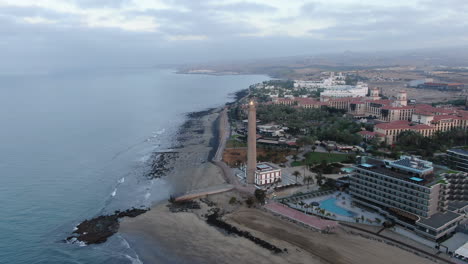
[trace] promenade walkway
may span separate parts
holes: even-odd
[[[283,216],[290,219],[301,223],[321,231],[326,230],[330,230],[338,227],[338,222],[329,220],[322,219],[318,217],[310,215],[307,215],[299,211],[293,209],[281,204],[275,202],[271,202],[264,206],[268,210],[272,212]]]
[[[251,186],[243,185],[239,180],[234,174],[232,169],[228,165],[222,161],[222,157],[226,144],[227,140],[230,135],[230,126],[227,114],[227,108],[226,106],[220,114],[219,131],[219,143],[217,151],[213,158],[212,162],[220,168],[227,183],[234,185],[236,190],[244,193],[251,194],[255,191],[255,187]]]
[[[222,184],[224,185],[216,186],[212,186],[204,189],[194,190],[176,198],[175,199],[176,202],[180,202],[195,199],[201,197],[203,197],[207,195],[220,193],[225,192],[232,190],[234,186],[227,184]]]

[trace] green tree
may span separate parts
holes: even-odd
[[[318,186],[322,186],[323,185],[323,181],[325,177],[321,174],[323,173],[319,171],[318,173],[317,171],[316,177],[316,181]]]
[[[305,178],[304,176],[304,181],[307,185],[307,189],[309,189],[310,182],[311,183],[313,183],[313,179],[312,176],[306,176]]]
[[[298,157],[295,153],[292,157],[292,159],[296,162],[298,159]]]
[[[253,206],[254,202],[254,199],[252,197],[248,197],[245,202],[246,202],[246,203],[249,208]]]
[[[294,171],[293,174],[294,177],[295,175],[295,181],[297,185],[298,182],[298,177],[302,174],[298,171]]]
[[[254,193],[254,195],[257,200],[260,204],[264,204],[265,203],[266,193],[265,191],[260,189],[256,189]]]

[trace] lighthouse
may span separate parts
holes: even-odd
[[[248,184],[255,184],[255,177],[257,164],[256,137],[256,109],[254,100],[250,100],[249,104],[248,113],[248,142],[247,165],[247,175],[246,179]]]

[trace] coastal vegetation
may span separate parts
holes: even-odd
[[[301,161],[296,161],[292,162],[292,166],[297,166],[313,164],[318,164],[324,161],[328,163],[333,163],[342,162],[353,163],[355,155],[349,154],[332,153],[314,152],[309,152],[305,154],[305,159]]]
[[[334,111],[334,109],[327,109],[323,110],[319,109],[295,108],[290,106],[276,105],[259,105],[257,112],[258,119],[265,123],[273,122],[288,127],[288,132],[294,136],[311,136],[319,140],[330,140],[345,144],[349,144],[353,145],[358,144],[362,141],[362,137],[355,133],[361,131],[361,126],[352,120],[345,117],[338,111]]]
[[[457,146],[463,146],[467,145],[468,132],[461,129],[455,129],[450,131],[442,132],[437,132],[434,136],[430,137],[425,137],[418,133],[411,131],[406,131],[400,134],[395,145],[392,150],[394,152],[406,152],[412,154],[419,155],[426,158],[430,158],[433,157],[434,153],[444,151],[452,147]]]
[[[454,99],[456,100],[452,100],[441,102],[432,103],[433,106],[443,105],[447,105],[449,104],[455,106],[465,106],[466,102],[466,100],[464,99]]]

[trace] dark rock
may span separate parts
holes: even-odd
[[[118,231],[119,227],[119,219],[123,217],[135,217],[149,210],[150,209],[143,209],[133,208],[125,211],[115,211],[115,213],[111,215],[107,215],[99,216],[89,220],[86,220],[79,224],[73,234],[66,239],[67,242],[72,242],[79,241],[83,242],[87,244],[95,244],[104,243],[108,238]]]
[[[210,215],[207,216],[207,218],[206,222],[211,225],[219,228],[225,231],[229,234],[234,234],[248,239],[258,245],[275,253],[281,253],[284,251],[279,248],[273,245],[266,241],[256,237],[249,233],[249,232],[241,230],[236,227],[231,225],[220,219],[219,220],[219,216],[218,212],[215,212]]]
[[[172,165],[174,160],[178,157],[178,153],[174,152],[165,152],[163,153],[157,152],[152,155],[154,156],[150,171],[147,175],[147,178],[150,179],[160,178],[160,177],[164,176],[173,169]]]
[[[187,201],[179,202],[172,202],[167,205],[167,206],[171,212],[175,213],[180,212],[187,212],[188,210],[201,209],[200,205],[198,202],[191,200]]]

